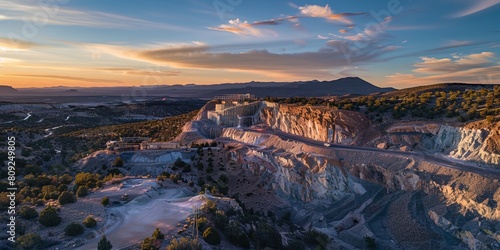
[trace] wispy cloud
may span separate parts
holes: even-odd
[[[15,39],[1,38],[0,39],[0,48],[2,48],[2,50],[26,50],[30,49],[34,47],[41,46],[38,44],[33,42]]]
[[[101,83],[123,83],[122,81],[106,79],[89,78],[79,77],[68,76],[54,75],[40,75],[20,74],[5,74],[5,76],[21,77],[40,78],[44,78],[62,80],[67,80],[84,82]]]
[[[419,62],[414,65],[413,73],[407,74],[402,74],[398,73],[387,76],[389,80],[388,84],[398,85],[413,86],[438,83],[443,82],[455,82],[478,83],[491,83],[500,81],[500,65],[494,61],[495,54],[491,52],[481,52],[483,53],[471,54],[464,56],[454,54],[446,58],[421,57]]]
[[[235,45],[211,47],[206,45],[184,44],[176,46],[160,47],[145,49],[104,45],[88,45],[92,50],[132,60],[167,66],[176,69],[199,69],[220,71],[221,70],[251,73],[263,76],[274,77],[289,77],[302,78],[309,77],[328,78],[333,77],[334,71],[349,66],[377,61],[382,54],[387,53],[386,46],[381,45],[375,40],[367,41],[363,48],[359,48],[354,52],[348,50],[354,43],[350,41],[345,40],[335,42],[329,41],[321,48],[314,51],[294,53],[280,53],[272,52],[266,49],[252,49],[234,52]]]
[[[336,21],[351,25],[354,23],[348,18],[350,16],[361,15],[365,13],[335,13],[333,12],[328,4],[324,5],[326,6],[312,5],[307,5],[299,7],[298,8],[300,11],[300,15],[303,16],[308,17],[321,18],[326,19],[332,21]]]
[[[238,17],[237,19],[231,20],[226,24],[219,25],[218,27],[208,27],[208,29],[220,31],[228,32],[240,35],[262,36],[263,32],[259,29],[255,28],[252,24],[248,23],[248,21],[244,21],[242,22]]]
[[[475,46],[488,44],[491,42],[481,41],[464,41],[452,40],[454,41],[449,41],[438,47],[423,50],[413,51],[415,52],[406,53],[389,57],[385,58],[387,60],[392,60],[392,59],[408,57],[420,56],[424,54],[432,54],[438,52],[443,52],[453,50],[460,48],[470,47]]]
[[[484,52],[476,54],[472,54],[462,57],[458,55],[452,55],[452,58],[442,58],[440,59],[432,57],[420,57],[421,61],[413,66],[418,67],[412,71],[419,73],[430,74],[443,73],[461,71],[467,70],[473,68],[480,68],[484,67],[493,66],[496,64],[491,60],[495,58],[495,54],[491,52]]]
[[[148,70],[129,68],[100,68],[91,70],[95,70],[111,72],[125,75],[142,76],[161,76],[165,77],[178,76],[181,74],[181,71],[165,70],[161,69],[155,70]]]
[[[138,27],[142,28],[182,30],[186,29],[176,25],[158,23],[131,17],[98,11],[80,10],[68,8],[54,1],[50,2],[44,2],[21,0],[23,1],[0,1],[0,19],[7,20],[17,20],[22,21],[28,18],[29,20],[36,15],[49,17],[45,20],[44,18],[40,19],[41,22],[51,25],[76,26],[83,26],[97,28],[131,28]]]
[[[470,5],[466,9],[452,15],[451,17],[454,18],[458,18],[468,16],[492,7],[500,3],[500,0],[477,0],[473,1],[469,1]]]
[[[291,6],[300,10],[299,14],[295,15],[290,15],[282,17],[259,21],[250,22],[246,21],[242,21],[238,18],[229,21],[228,24],[222,24],[216,27],[208,27],[208,29],[228,32],[240,35],[262,36],[266,33],[276,36],[276,33],[270,30],[265,30],[257,28],[258,26],[271,25],[276,25],[281,24],[286,21],[293,23],[293,28],[300,30],[304,29],[299,20],[301,18],[319,18],[343,23],[351,27],[354,23],[347,17],[367,14],[365,13],[334,13],[328,4],[324,6],[314,5],[297,6],[293,4]],[[342,32],[347,30],[341,30]]]

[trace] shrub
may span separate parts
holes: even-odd
[[[103,206],[107,206],[109,203],[110,202],[109,197],[106,196],[101,199],[101,203]]]
[[[221,240],[219,233],[214,229],[212,227],[208,227],[203,233],[203,238],[207,243],[212,245],[216,245],[220,244]]]
[[[217,204],[216,202],[211,200],[207,200],[201,207],[201,210],[205,212],[212,213],[213,215],[217,209]]]
[[[233,244],[237,246],[245,248],[249,248],[250,246],[250,241],[248,237],[245,233],[242,228],[238,223],[234,221],[230,221],[225,228],[224,233],[228,240]]]
[[[123,167],[124,163],[123,159],[120,157],[116,157],[113,163],[113,165],[116,167]]]
[[[159,250],[159,248],[161,245],[161,241],[159,240],[154,239],[151,237],[146,237],[148,238],[144,239],[141,245],[141,250]]]
[[[229,182],[229,177],[227,175],[223,174],[219,177],[219,180],[226,184]]]
[[[94,188],[99,180],[100,177],[99,174],[95,173],[78,173],[75,177],[75,183],[79,186],[86,186],[90,188]]]
[[[59,195],[58,200],[61,205],[72,203],[76,202],[76,198],[72,192],[66,191],[64,191]]]
[[[35,209],[28,206],[22,206],[20,210],[20,216],[26,219],[32,219],[37,217],[38,216],[38,212]]]
[[[177,158],[175,162],[174,161],[174,166],[178,168],[183,168],[187,165],[189,165],[180,158]]]
[[[100,250],[110,250],[112,249],[112,245],[110,241],[107,239],[105,235],[103,235],[103,236],[98,243],[98,245],[97,249]]]
[[[66,236],[76,236],[81,234],[84,232],[84,228],[81,224],[72,222],[66,226],[64,230]]]
[[[178,240],[176,239],[174,239],[171,241],[169,246],[167,246],[166,250],[201,250],[202,248],[201,244],[195,239],[191,239],[183,237]]]
[[[365,236],[364,239],[366,245],[368,249],[376,249],[377,247],[376,241],[374,237]]]
[[[222,230],[225,228],[229,221],[228,217],[225,215],[224,211],[220,210],[218,210],[216,211],[215,220],[215,226],[220,229]]]
[[[196,222],[198,230],[201,230],[199,231],[204,232],[207,228],[209,224],[209,223],[208,219],[205,217],[201,217],[197,219]]]
[[[87,227],[89,228],[94,227],[97,223],[95,219],[91,216],[90,215],[88,216],[83,220],[83,224]]]
[[[40,236],[38,234],[34,233],[29,233],[18,237],[16,241],[16,247],[17,249],[28,250],[35,250],[42,249],[42,240]]]
[[[50,206],[41,211],[39,218],[39,222],[43,225],[49,227],[51,227],[59,225],[63,219],[58,215],[57,210]]]
[[[279,233],[273,226],[268,224],[264,222],[258,222],[257,225],[255,232],[255,238],[258,242],[258,243],[262,248],[269,247],[274,249],[278,249],[281,248],[282,244],[281,237]]]
[[[290,241],[289,241],[287,246],[284,247],[285,250],[290,250],[303,249],[307,249],[305,244],[304,243],[304,242],[294,239]]]
[[[58,191],[60,192],[67,191],[68,190],[68,186],[65,184],[60,184],[58,187]]]
[[[192,171],[191,170],[191,166],[188,164],[187,164],[183,167],[182,172],[185,173]]]
[[[166,237],[164,235],[159,228],[156,228],[152,235],[153,238],[157,240],[162,240]]]
[[[327,244],[328,244],[329,239],[328,235],[319,231],[313,229],[306,232],[304,236],[304,240],[309,243],[317,245],[321,249],[325,249]]]
[[[76,195],[79,197],[83,197],[87,195],[88,193],[88,189],[86,187],[82,186],[80,186],[76,192]]]

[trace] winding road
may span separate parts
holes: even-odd
[[[338,144],[332,144],[328,148],[332,150],[332,154],[334,150],[352,151],[355,152],[366,152],[382,154],[394,155],[412,158],[425,161],[434,164],[445,167],[478,174],[485,177],[500,179],[500,170],[492,168],[485,168],[468,164],[464,164],[448,160],[440,157],[436,154],[432,154],[423,152],[414,152],[394,151],[369,147],[350,146]],[[301,136],[287,133],[280,131],[274,131],[274,134],[283,139],[286,139],[303,143],[308,145],[326,148],[323,141],[319,141]]]

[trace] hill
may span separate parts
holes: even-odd
[[[327,81],[319,81],[315,80],[311,81],[286,83],[282,83],[282,86],[275,86],[271,87],[263,86],[259,87],[249,86],[237,89],[226,89],[209,92],[207,93],[213,95],[240,93],[249,93],[261,97],[269,96],[276,97],[292,97],[297,96],[306,97],[337,96],[347,94],[359,94],[363,95],[377,93],[393,91],[393,88],[380,88],[358,77],[348,77],[335,80]]]
[[[6,85],[0,85],[0,93],[4,94],[11,93],[17,93],[17,89],[14,88],[10,86]]]
[[[118,101],[122,100],[124,96],[135,100],[138,92],[144,100],[160,98],[193,98],[210,99],[218,95],[240,93],[249,93],[259,97],[264,97],[268,96],[277,97],[293,97],[297,96],[304,97],[337,96],[348,94],[363,95],[375,93],[383,93],[393,91],[393,88],[380,88],[358,77],[348,77],[335,80],[323,81],[314,80],[310,81],[286,82],[263,82],[227,83],[207,85],[198,85],[194,84],[182,85],[153,85],[133,87],[113,87],[71,88],[71,92],[67,91],[67,87],[39,88],[36,89],[32,88],[20,89],[16,92],[8,93],[0,99],[0,101],[9,101],[13,102],[23,100],[23,96],[29,97],[29,101],[34,102],[38,100],[49,100],[54,99],[53,102],[58,102],[59,98],[50,98],[53,97],[65,97],[74,99],[73,101],[91,100],[90,96],[106,96],[104,101]]]

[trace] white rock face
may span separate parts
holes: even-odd
[[[425,137],[421,143],[426,147],[437,152],[442,152],[452,157],[457,159],[497,165],[500,164],[500,154],[491,151],[486,149],[487,144],[485,143],[490,135],[489,131],[485,130],[460,128],[443,125],[441,125],[437,133],[430,137]]]
[[[138,152],[133,154],[131,158],[127,160],[127,163],[169,163],[174,162],[178,158],[183,159],[183,156],[181,152],[172,152],[160,154],[147,154]]]
[[[307,154],[292,155],[287,153],[283,154],[275,154],[269,151],[261,151],[253,150],[245,153],[244,158],[248,163],[243,165],[251,171],[270,181],[269,185],[283,195],[283,196],[305,202],[310,202],[317,199],[325,199],[335,201],[344,198],[353,194],[363,194],[365,190],[362,185],[354,181],[350,176],[343,172],[325,157],[315,156]],[[270,174],[273,178],[268,178]]]
[[[332,143],[351,145],[363,145],[365,141],[372,137],[376,137],[379,133],[372,127],[368,118],[359,112],[339,110],[330,110],[325,108],[302,106],[297,106],[279,105],[275,104],[271,106],[268,103],[267,107],[261,110],[260,118],[262,122],[276,129],[289,133],[306,137],[317,140],[324,141],[328,141],[328,133],[329,129],[333,129],[333,134]]]

